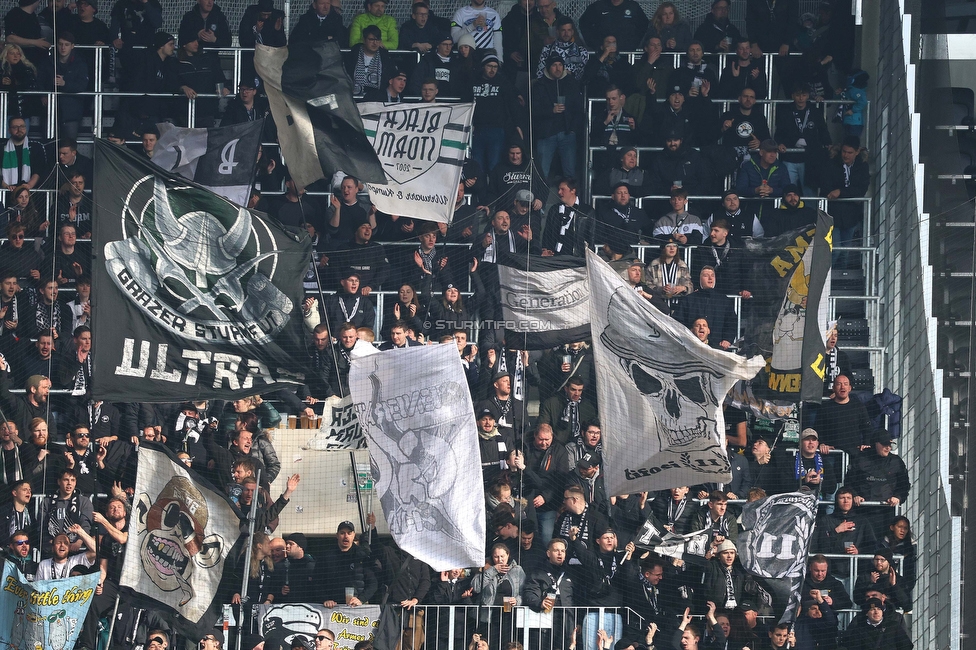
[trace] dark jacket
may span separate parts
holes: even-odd
[[[733,343],[737,337],[737,316],[734,310],[734,301],[723,294],[714,289],[700,289],[681,299],[674,313],[674,318],[689,328],[696,319],[702,317],[706,318],[713,336]]]
[[[318,14],[315,13],[315,8],[310,6],[306,12],[301,15],[290,36],[292,43],[300,43],[304,41],[336,41],[341,48],[349,47],[349,31],[342,23],[342,17],[338,12],[330,10],[324,20],[319,20]]]
[[[731,45],[727,51],[734,52],[735,43],[741,35],[738,29],[730,20],[726,19],[725,24],[721,24],[716,21],[713,14],[709,12],[703,19],[701,23],[694,33],[694,39],[700,41],[705,52],[712,53],[720,52],[719,46],[722,41],[726,39],[731,39]]]
[[[523,496],[531,501],[537,496],[542,496],[545,502],[537,511],[558,511],[562,505],[563,488],[566,480],[566,468],[568,463],[565,446],[555,443],[545,451],[537,450],[533,444],[529,444],[524,450],[526,468],[524,472],[524,485]]]
[[[579,604],[574,598],[574,586],[575,570],[566,562],[558,567],[547,562],[543,568],[531,573],[523,589],[523,604],[535,611],[542,611],[542,603],[548,593],[556,593],[555,607],[571,607]]]
[[[883,620],[880,625],[875,627],[865,623],[849,627],[841,638],[841,645],[848,650],[911,650],[914,646],[904,629],[898,622]]]
[[[596,219],[592,208],[581,202],[570,207],[560,202],[550,208],[547,215],[545,228],[542,238],[542,248],[551,251],[556,255],[568,255],[580,257],[584,256],[586,247],[595,243],[595,235]]]
[[[375,56],[378,56],[380,61],[380,71],[377,79],[373,80],[367,80],[366,85],[360,87],[356,84],[355,70],[363,47],[361,42],[343,54],[344,62],[344,66],[350,78],[354,83],[354,94],[360,94],[365,93],[371,88],[376,88],[385,89],[386,85],[385,77],[387,73],[395,67],[395,63],[387,50],[380,48]],[[313,16],[316,21],[318,20]]]
[[[204,41],[199,41],[202,49],[209,47],[214,48],[226,48],[232,45],[232,33],[226,17],[219,6],[215,3],[211,11],[206,18],[201,15],[198,4],[184,14],[179,27],[179,34],[189,33],[196,34],[200,31],[206,29],[212,31],[216,39],[212,44]]]
[[[109,30],[113,39],[117,37],[122,39],[124,48],[131,48],[137,46],[151,46],[155,32],[162,27],[163,21],[161,4],[156,0],[148,0],[144,3],[139,0],[118,0],[112,8]]]
[[[619,5],[615,5],[609,0],[598,0],[588,6],[579,19],[579,27],[586,43],[592,48],[599,50],[605,37],[611,35],[617,38],[617,48],[619,52],[631,52],[640,50],[642,39],[648,27],[648,18],[638,3],[633,0],[625,0]]]
[[[772,189],[771,197],[778,197],[783,195],[783,189],[791,182],[785,166],[779,160],[768,168],[763,168],[759,163],[758,155],[753,155],[743,163],[739,171],[736,184],[736,191],[740,197],[757,197],[756,190],[765,180]]]
[[[63,77],[65,84],[59,88],[54,85],[55,77],[55,70],[53,66],[53,59],[50,60],[52,67],[44,78],[50,81],[46,84],[48,90],[58,90],[59,119],[66,122],[81,121],[86,105],[92,102],[89,98],[73,95],[87,90],[89,82],[88,63],[80,56],[80,51],[71,54],[66,62],[57,62],[56,72]]]
[[[259,5],[255,4],[246,7],[239,26],[239,43],[241,47],[249,48],[254,47],[260,36],[260,43],[272,47],[282,47],[286,45],[285,24],[285,15],[280,9],[273,9],[269,18],[265,21],[259,33],[257,29],[257,23],[261,12]],[[281,29],[276,29],[276,24],[279,19],[283,22]]]
[[[886,456],[880,456],[873,448],[861,452],[852,458],[852,462],[846,482],[858,495],[869,501],[885,501],[892,497],[898,498],[903,504],[908,496],[911,486],[905,462],[898,456],[890,453]]]
[[[410,75],[406,89],[407,94],[414,96],[419,95],[423,82],[429,79],[436,79],[439,97],[462,97],[470,92],[470,78],[461,71],[460,55],[452,52],[447,61],[443,61],[434,49],[423,56]]]
[[[356,589],[356,596],[364,603],[369,602],[377,592],[378,585],[376,577],[370,567],[369,550],[361,546],[353,545],[350,550],[344,552],[339,549],[338,545],[330,546],[316,558],[316,577],[315,581],[316,603],[331,600],[341,603],[345,603],[345,588],[352,587]]]

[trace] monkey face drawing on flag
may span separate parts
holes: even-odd
[[[195,565],[204,569],[211,568],[219,562],[224,541],[218,534],[204,535],[209,516],[207,501],[187,477],[177,476],[172,478],[160,492],[154,504],[148,494],[142,494],[138,503],[138,521],[139,547],[143,568],[153,583],[163,591],[182,590],[180,605],[185,605],[194,595],[190,581]]]

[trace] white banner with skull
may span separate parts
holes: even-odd
[[[150,443],[140,446],[134,503],[129,524],[130,536],[119,585],[168,606],[184,618],[195,623],[208,611],[217,593],[227,556],[239,538],[241,520],[226,498],[201,481],[169,451]]]
[[[474,104],[390,104],[368,102],[358,104],[366,135],[372,144],[387,176],[387,185],[365,184],[372,202],[381,212],[445,223],[449,223],[453,214],[466,149],[470,138]]]
[[[722,402],[736,380],[753,378],[764,365],[761,355],[748,359],[708,347],[678,322],[665,315],[629,287],[609,265],[588,250],[587,261],[590,292],[590,311],[599,407],[604,434],[604,478],[609,494],[616,495],[710,482],[727,482],[732,479],[725,447]]]

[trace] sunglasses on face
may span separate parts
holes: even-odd
[[[29,540],[17,540],[12,542],[13,545],[18,546],[24,546],[29,544]]]
[[[154,636],[149,639],[150,644],[151,643],[156,643],[160,645],[164,645],[165,641],[162,637],[158,636]]]

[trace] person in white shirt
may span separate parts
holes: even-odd
[[[71,532],[75,533],[84,543],[86,551],[69,556],[70,544],[67,534],[59,534],[54,538],[52,546],[53,557],[43,560],[40,564],[36,576],[36,580],[64,579],[70,576],[71,570],[77,566],[89,567],[93,565],[96,555],[96,542],[86,530],[78,524],[73,524],[70,528]]]

